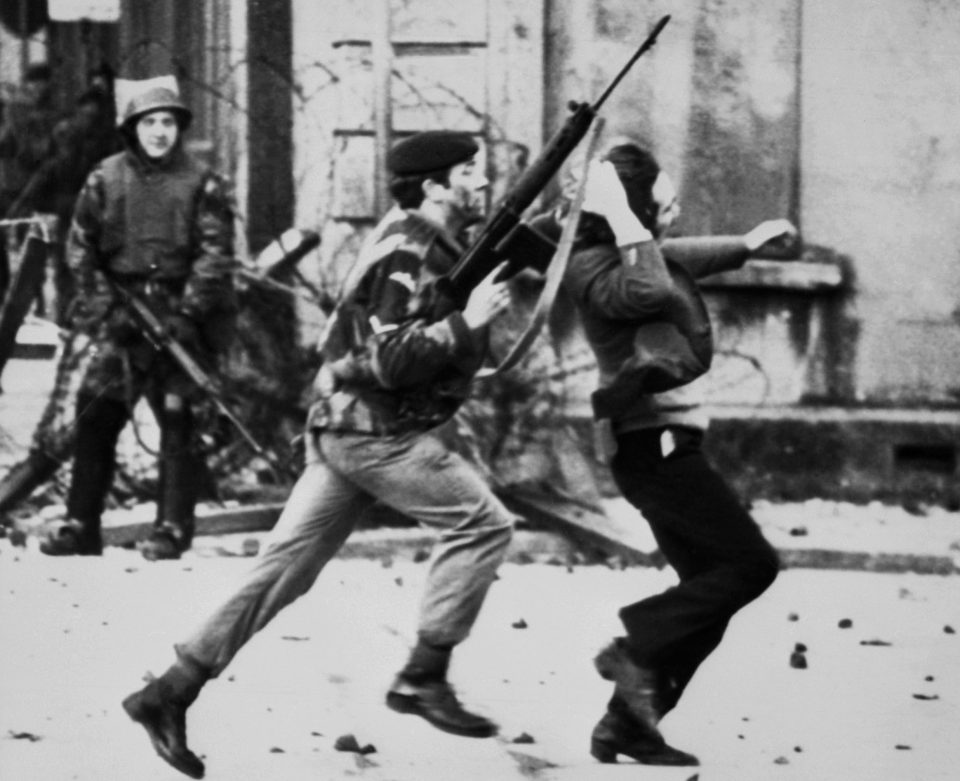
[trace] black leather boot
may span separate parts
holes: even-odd
[[[80,393],[77,400],[76,434],[70,486],[66,503],[68,520],[55,528],[41,546],[41,551],[48,555],[99,555],[102,549],[101,534],[101,518],[107,494],[112,484],[115,468],[115,452],[119,435],[129,419],[129,412],[125,403],[112,399]]]
[[[652,731],[646,726],[636,721],[627,706],[614,695],[605,714],[594,728],[591,737],[591,754],[602,763],[617,763],[617,755],[626,755],[641,764],[650,765],[679,766],[699,766],[699,760],[693,755],[670,746],[657,730]]]
[[[192,778],[202,779],[206,770],[202,761],[187,745],[186,732],[186,713],[188,708],[197,697],[207,677],[201,674],[175,665],[158,679],[151,678],[144,688],[123,699],[122,706],[131,719],[145,728],[155,750],[162,759],[179,771]]]
[[[386,705],[396,712],[418,715],[440,730],[464,737],[486,738],[495,735],[498,730],[497,725],[483,716],[467,711],[459,701],[453,688],[445,679],[452,649],[432,646],[421,641],[414,649],[407,664],[395,680],[386,697]]]
[[[141,554],[149,560],[179,559],[182,553],[191,547],[195,524],[195,508],[197,500],[199,480],[202,468],[192,446],[192,416],[184,398],[174,394],[166,394],[161,411],[161,449],[159,471],[158,513],[154,528],[149,538],[140,545]]]
[[[615,682],[615,694],[619,702],[623,703],[635,721],[643,726],[650,734],[659,736],[657,725],[661,716],[661,709],[658,673],[653,669],[638,664],[631,658],[624,638],[617,638],[595,656],[594,663],[599,674],[605,679]]]

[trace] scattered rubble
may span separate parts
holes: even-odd
[[[352,733],[348,733],[337,738],[334,744],[334,749],[343,752],[349,752],[364,755],[375,753],[377,749],[371,744],[367,744],[361,747],[356,738]]]
[[[805,653],[807,650],[806,646],[802,643],[796,643],[795,647],[790,656],[790,666],[795,669],[807,669],[808,665]]]
[[[12,740],[27,740],[31,742],[36,742],[42,740],[42,738],[34,733],[26,732],[16,732],[11,729],[8,733]]]

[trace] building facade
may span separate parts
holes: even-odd
[[[802,229],[803,253],[792,264],[760,261],[709,283],[720,351],[711,376],[715,455],[723,469],[751,496],[910,499],[960,503],[960,270],[960,5],[932,0],[676,0],[658,44],[626,76],[603,109],[608,136],[628,135],[651,145],[679,185],[685,234],[744,232],[763,219],[788,216]],[[481,142],[495,203],[566,118],[568,101],[594,101],[660,18],[649,5],[619,0],[209,0],[195,3],[121,1],[120,21],[110,26],[54,23],[46,35],[62,80],[78,57],[115,56],[122,76],[176,71],[198,111],[198,135],[237,183],[246,238],[252,251],[292,224],[321,231],[322,247],[300,270],[315,287],[335,291],[365,234],[387,207],[383,159],[391,142],[415,130],[449,127],[470,131]],[[495,477],[522,474],[534,482],[550,476],[557,444],[542,434],[544,425],[573,432],[563,448],[590,450],[586,419],[595,373],[575,323],[566,322],[562,302],[551,326],[514,376],[492,390],[474,413],[496,418],[497,443],[479,443]],[[301,311],[303,342],[310,343],[323,323],[322,314],[305,305]],[[523,324],[523,310],[501,330],[504,346]],[[532,308],[536,290],[517,293]]]

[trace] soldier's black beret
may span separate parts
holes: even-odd
[[[475,140],[468,133],[441,130],[420,132],[397,143],[389,152],[387,158],[387,167],[392,174],[400,176],[412,176],[442,170],[467,161],[477,153],[479,148]]]

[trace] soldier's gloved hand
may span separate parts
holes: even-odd
[[[199,330],[196,322],[186,315],[180,314],[174,314],[167,318],[165,325],[166,332],[169,336],[182,345],[196,345],[199,341]]]
[[[121,306],[112,310],[106,319],[106,335],[117,344],[123,346],[131,345],[141,339],[141,329],[125,307]]]

